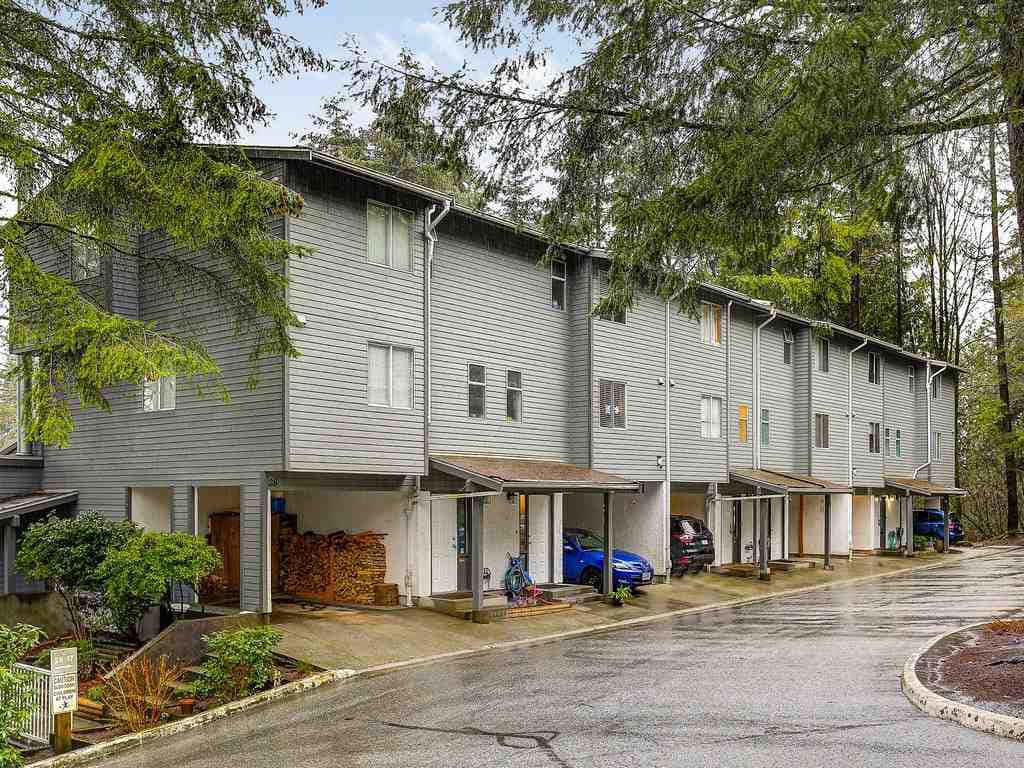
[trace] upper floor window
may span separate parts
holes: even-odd
[[[794,337],[792,330],[788,328],[783,328],[783,360],[784,364],[788,365],[792,364],[793,356]]]
[[[412,236],[413,214],[405,210],[375,202],[367,202],[367,258],[370,263],[383,265],[402,270],[412,270]]]
[[[707,439],[716,439],[721,437],[721,399],[717,397],[707,396],[703,396],[701,400],[701,437]]]
[[[887,457],[892,455],[891,430],[890,428],[885,428],[884,433],[884,453]]]
[[[174,410],[176,405],[176,375],[162,376],[158,379],[144,381],[143,387],[143,411],[148,412]]]
[[[941,398],[941,374],[936,374],[931,380],[931,396],[934,401]]]
[[[468,416],[475,418],[484,418],[486,414],[486,370],[484,366],[475,364],[468,364]]]
[[[625,382],[606,380],[601,379],[599,383],[600,406],[600,426],[623,429],[627,426],[626,400],[626,386]]]
[[[508,370],[506,374],[506,420],[510,422],[522,422],[523,400],[523,384],[521,371],[512,370]]]
[[[908,390],[912,395],[915,391],[916,373],[915,366],[911,365],[907,366]]]
[[[745,443],[748,441],[749,421],[749,406],[745,404],[740,404],[738,407],[738,438],[741,443]]]
[[[830,343],[828,338],[821,337],[817,339],[818,357],[818,369],[823,372],[829,372],[829,361]]]
[[[600,276],[600,286],[602,296],[607,296],[610,289],[609,270],[602,270]],[[611,321],[622,324],[626,324],[626,314],[624,310],[618,310],[606,318]]]
[[[868,355],[868,380],[870,384],[881,384],[881,357],[877,353],[869,352]]]
[[[761,409],[761,433],[760,438],[762,446],[770,444],[771,433],[770,424],[770,409]]]
[[[830,419],[828,414],[820,413],[815,413],[815,448],[830,448]]]
[[[934,432],[933,449],[932,461],[938,461],[942,459],[942,432]]]
[[[413,349],[384,344],[370,343],[368,347],[368,360],[367,381],[368,403],[372,405],[397,408],[413,408]]]
[[[558,310],[564,310],[566,305],[566,262],[559,260],[555,260],[551,262],[551,308]]]
[[[706,302],[703,302],[700,321],[701,339],[703,343],[717,345],[721,345],[721,328],[722,306]]]
[[[880,434],[881,430],[880,423],[876,422],[869,422],[868,443],[868,452],[874,454],[879,454],[881,451],[880,440]]]
[[[71,282],[76,282],[93,278],[99,276],[101,272],[101,250],[98,242],[88,237],[73,235],[71,241]]]
[[[895,431],[895,457],[902,457],[902,446],[901,431],[898,427]]]

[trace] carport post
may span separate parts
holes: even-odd
[[[603,582],[604,592],[607,596],[614,590],[613,575],[612,512],[612,504],[613,494],[605,491],[603,504],[604,512],[604,532]]]
[[[949,552],[950,540],[949,542],[950,530],[949,499],[948,496],[943,496],[940,503],[944,518],[943,533],[943,552],[944,554]]]
[[[824,570],[832,570],[831,557],[831,494],[824,494]]]
[[[471,497],[470,502],[470,561],[472,597],[472,620],[477,623],[489,623],[489,619],[483,611],[483,554],[483,497]]]

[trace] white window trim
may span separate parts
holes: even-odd
[[[793,365],[793,360],[795,347],[794,340],[794,335],[791,328],[784,328],[782,333],[783,337],[783,365]],[[788,363],[786,359],[787,353],[788,352],[789,358]]]
[[[629,411],[629,383],[622,380],[616,379],[598,379],[598,427],[602,429],[612,429],[623,430],[628,429],[629,419],[628,415]],[[621,384],[623,388],[624,411],[623,416],[623,426],[620,427],[615,425],[615,413],[612,414],[612,422],[610,426],[604,428],[600,423],[602,414],[600,410],[600,387],[603,382],[607,382],[613,385]],[[614,400],[614,391],[613,393],[613,402]]]
[[[488,410],[487,405],[487,366],[481,363],[473,361],[469,361],[466,365],[467,401],[467,417],[473,419],[486,419]],[[470,393],[473,386],[483,387],[483,413],[478,416],[470,414],[471,402]],[[483,382],[474,382],[471,378],[471,366],[480,367],[483,371]]]
[[[177,397],[176,386],[176,375],[171,375],[152,380],[148,380],[143,383],[142,396],[142,410],[146,413],[154,413],[164,411],[172,411],[176,409],[176,401]],[[169,406],[165,404],[164,389],[164,383],[173,382],[175,391],[174,398],[174,402]],[[146,409],[146,388],[153,387],[155,408]]]
[[[934,375],[931,381],[931,390],[930,395],[932,399],[937,401],[941,400],[942,389],[941,382],[941,373],[939,373]]]
[[[761,408],[761,418],[759,422],[761,445],[771,445],[771,410],[768,408]],[[765,417],[767,414],[767,420]]]
[[[701,395],[701,406],[699,435],[701,440],[718,440],[722,439],[722,418],[723,400],[720,396],[712,395]],[[714,404],[716,400],[718,404],[717,435],[712,434],[704,435],[704,428],[705,423],[709,424],[709,428],[715,425],[716,421],[711,416],[710,409]],[[703,405],[706,400],[709,406],[709,417],[706,423],[703,417]]]
[[[568,298],[567,281],[568,275],[567,262],[562,259],[552,259],[549,269],[549,274],[551,283],[558,281],[562,283],[562,308],[556,307],[549,297],[549,306],[551,310],[559,312],[566,312],[568,308]],[[561,276],[555,274],[555,264],[561,264],[563,273]],[[549,284],[549,291],[551,286]]]
[[[100,243],[87,237],[71,234],[70,273],[71,281],[76,283],[94,279],[101,276],[103,271],[103,256]],[[76,274],[82,265],[92,261],[95,263],[87,270],[83,270],[81,274]],[[89,254],[89,258],[84,260],[80,258],[83,252]]]
[[[881,386],[882,372],[882,364],[881,357],[878,353],[872,352],[868,352],[868,383],[878,386]]]
[[[882,440],[882,426],[880,422],[869,422],[869,454],[881,455],[882,451],[881,438]]]
[[[902,437],[900,428],[895,428],[895,457],[900,458],[902,457]]]
[[[821,373],[830,373],[830,339],[823,337],[818,337],[816,342],[817,364],[817,370]]]
[[[414,233],[417,217],[416,211],[371,198],[366,198],[366,263],[372,266],[381,267],[409,273],[414,272]],[[388,211],[386,231],[385,252],[385,264],[369,261],[369,210],[372,205],[384,208]],[[399,211],[409,215],[412,219],[409,240],[409,264],[408,268],[395,266],[393,248],[393,211]]]
[[[942,461],[942,432],[936,431],[933,437],[933,454],[932,461]]]
[[[889,427],[884,427],[884,454],[887,458],[892,456],[892,444],[891,440],[892,436],[892,429]]]
[[[525,422],[525,380],[522,369],[515,369],[505,368],[505,375],[506,400],[505,409],[505,419],[507,423],[514,424],[520,424]],[[510,419],[508,415],[507,394],[508,391],[519,391],[519,397],[520,418],[517,420]],[[508,376],[510,372],[515,372],[519,374],[520,380],[520,387],[511,387],[508,383]],[[485,370],[485,379],[486,377],[486,368]]]
[[[414,409],[415,395],[415,349],[403,345],[371,340],[367,342],[367,364],[366,368],[367,384],[367,404],[372,408],[385,408],[391,410],[401,410],[410,411]],[[369,395],[370,359],[369,350],[371,346],[387,348],[387,384],[388,404],[369,402]],[[395,388],[393,372],[393,354],[396,349],[410,353],[410,393],[408,402],[404,405],[394,405]]]
[[[701,343],[709,346],[720,347],[722,343],[722,305],[707,301],[701,301],[701,316],[699,321],[700,337]],[[712,338],[717,330],[717,339],[705,337],[705,312],[708,307],[712,309],[710,315],[712,325],[708,328],[709,332],[708,336]],[[715,311],[717,309],[718,323],[715,325]]]
[[[831,447],[831,423],[830,414],[823,412],[815,412],[814,439],[815,449],[820,450],[829,450]],[[819,445],[819,429],[818,431],[819,416],[823,416],[827,427],[823,433],[825,438],[824,443],[826,444]]]

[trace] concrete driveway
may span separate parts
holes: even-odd
[[[422,666],[332,686],[123,754],[104,765],[155,768],[222,768],[226,766],[552,766],[786,766],[790,768],[832,766],[1012,766],[1024,761],[1024,744],[1006,741],[921,715],[900,694],[898,676],[903,659],[931,636],[963,623],[1019,613],[1024,605],[1024,550],[1007,550],[997,555],[852,586],[840,586],[746,606],[693,615],[564,642]]]

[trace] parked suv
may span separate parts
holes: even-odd
[[[930,508],[915,510],[914,515],[914,534],[938,540],[943,540],[944,516],[942,510]],[[950,517],[950,532],[949,539],[952,544],[963,540],[963,532],[962,527],[956,519]]]
[[[570,528],[563,531],[563,578],[566,582],[590,585],[601,593],[603,585],[604,542],[603,538],[585,529]],[[646,559],[634,553],[614,548],[612,565],[613,571],[613,588],[626,586],[632,589],[651,584],[653,580],[653,567]]]
[[[672,565],[672,575],[681,576],[688,572],[697,572],[707,565],[714,564],[714,543],[712,534],[703,521],[691,516],[672,517],[671,526],[670,554]]]

